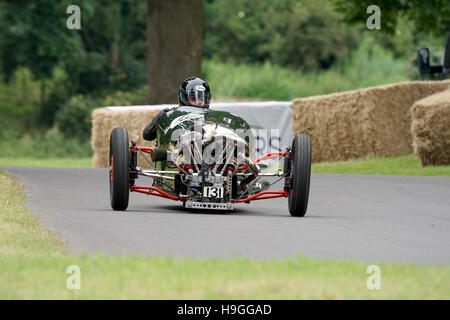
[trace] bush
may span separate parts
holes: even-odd
[[[21,68],[16,69],[11,78],[7,84],[0,83],[0,113],[4,116],[10,116],[21,120],[22,124],[27,125],[35,121],[34,119],[38,112],[41,99],[41,88],[42,82],[35,79],[33,75],[29,69],[21,67]]]
[[[358,38],[357,30],[339,23],[340,15],[336,13],[328,2],[312,0],[267,0],[263,1],[245,0],[216,0],[205,5],[205,19],[207,32],[204,45],[204,56],[209,59],[216,58],[226,62],[255,63],[269,61],[274,64],[305,70],[328,68],[337,61],[349,56],[352,49],[356,47]]]
[[[78,139],[68,139],[56,129],[52,129],[44,133],[36,132],[32,133],[28,133],[18,139],[16,132],[3,133],[3,136],[0,140],[1,157],[18,158],[33,158],[37,159],[52,158],[79,158],[92,156],[92,150],[89,141],[80,142]]]
[[[146,99],[147,91],[146,86],[144,86],[136,91],[130,92],[118,91],[112,94],[106,96],[103,100],[102,105],[105,106],[122,106],[141,105],[146,104]]]
[[[91,134],[91,114],[93,109],[105,106],[127,106],[141,104],[145,104],[146,96],[146,88],[145,86],[133,92],[128,92],[118,91],[103,98],[96,98],[80,95],[75,96],[69,99],[58,112],[56,115],[56,127],[63,133],[66,138],[76,138],[81,141],[85,141],[89,139]]]
[[[237,64],[219,62],[215,60],[206,60],[203,64],[203,71],[210,85],[213,96],[232,97],[253,97],[267,99],[290,100],[294,98],[350,90],[360,88],[391,83],[408,80],[406,73],[408,61],[394,59],[390,53],[375,43],[364,41],[356,51],[348,58],[328,70],[320,72],[302,72],[280,67],[268,62],[261,64]]]
[[[90,116],[93,109],[100,106],[97,100],[82,95],[78,95],[69,99],[58,112],[56,115],[56,127],[62,132],[66,138],[75,138],[81,141],[85,141],[89,139],[91,132],[91,120]]]

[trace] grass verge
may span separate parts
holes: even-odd
[[[16,166],[39,167],[78,167],[87,168],[92,167],[92,158],[54,158],[44,159],[22,158],[0,158],[0,166]]]
[[[318,299],[448,299],[450,295],[450,267],[418,266],[403,264],[381,264],[381,290],[368,290],[366,286],[368,264],[351,261],[320,260],[303,257],[289,259],[262,261],[242,258],[222,259],[201,259],[161,257],[140,257],[130,256],[112,257],[101,255],[90,256],[86,255],[77,256],[68,254],[63,243],[43,228],[38,220],[28,209],[19,182],[0,171],[0,299],[142,299],[256,299]],[[69,275],[65,272],[70,265],[78,265],[81,271],[81,290],[70,290],[65,286]]]
[[[337,162],[323,163],[317,163],[312,165],[312,172],[317,173],[332,173],[355,174],[369,174],[392,175],[432,176],[450,176],[450,166],[432,166],[422,167],[416,154],[408,154],[391,157],[377,157]],[[0,158],[0,166],[15,166],[48,167],[82,167],[87,168],[92,167],[92,160],[89,158],[73,158],[69,159],[61,158],[39,159],[19,158]]]
[[[422,167],[416,154],[408,154],[392,157],[376,157],[346,161],[325,163],[312,164],[312,172],[319,173],[331,173],[354,174],[367,174],[390,175],[430,176],[450,176],[450,166],[430,166]]]

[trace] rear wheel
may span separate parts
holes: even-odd
[[[290,156],[291,184],[288,199],[289,207],[289,211],[292,216],[302,217],[306,214],[308,202],[310,184],[311,162],[311,146],[310,137],[306,134],[299,134],[294,137]]]
[[[123,211],[127,209],[129,201],[130,166],[129,147],[129,143],[127,130],[123,128],[117,127],[112,130],[110,141],[110,152],[109,159],[110,163],[109,170],[110,199],[112,210]]]

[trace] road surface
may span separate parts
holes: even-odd
[[[296,218],[289,216],[286,198],[256,201],[249,205],[243,203],[234,211],[229,213],[196,211],[190,212],[183,209],[179,203],[166,199],[131,193],[129,209],[125,212],[113,212],[109,205],[109,189],[106,169],[3,167],[4,171],[20,177],[24,184],[31,208],[41,219],[45,225],[67,242],[71,253],[104,253],[113,255],[128,254],[151,256],[164,255],[191,257],[221,257],[240,256],[263,259],[289,257],[304,255],[321,258],[354,259],[364,262],[406,262],[418,264],[450,264],[450,177],[425,177],[317,174],[312,174],[309,209],[305,218]]]

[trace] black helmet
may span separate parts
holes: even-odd
[[[206,81],[196,77],[192,77],[187,79],[180,85],[179,92],[179,101],[180,105],[201,107],[205,108],[209,108],[210,99],[211,95],[209,86]]]

